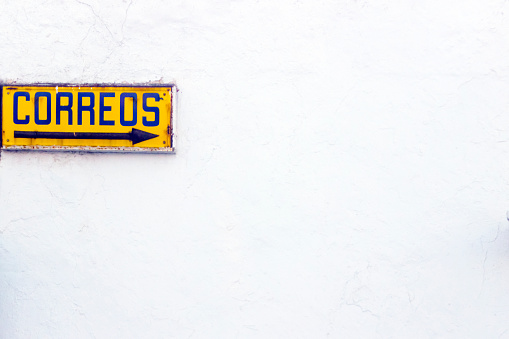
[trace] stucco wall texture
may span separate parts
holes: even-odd
[[[95,0],[0,1],[0,80],[4,83],[176,83],[178,87],[174,155],[2,152],[0,163],[0,338],[509,338],[509,171],[509,2],[496,0],[404,1],[389,0],[131,1]]]

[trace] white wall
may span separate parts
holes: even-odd
[[[239,1],[213,0],[188,1],[96,0],[56,1],[3,0],[0,4],[0,80],[5,83],[60,82],[176,82],[179,87],[175,155],[40,153],[2,153],[0,163],[0,338],[509,338],[509,225],[505,217],[509,204],[509,3],[500,0],[428,1],[366,0]]]

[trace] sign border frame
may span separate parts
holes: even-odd
[[[177,93],[180,91],[175,83],[137,83],[133,84],[121,83],[8,83],[0,82],[0,132],[3,132],[3,88],[11,86],[28,87],[93,87],[135,87],[139,88],[150,87],[167,87],[171,88],[171,105],[170,128],[170,135],[171,147],[158,148],[142,147],[112,147],[90,146],[42,146],[38,145],[34,146],[9,146],[7,147],[3,145],[3,137],[0,137],[0,151],[17,152],[29,151],[44,152],[63,152],[94,153],[133,153],[156,154],[175,154],[175,114],[177,103]]]

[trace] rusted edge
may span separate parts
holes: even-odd
[[[3,96],[3,87],[4,87],[1,83],[0,85],[0,159],[1,157],[1,150],[3,147],[3,124],[2,126],[3,120],[3,100],[2,102]]]
[[[128,83],[0,83],[0,86],[22,87],[22,86],[45,87],[53,87],[57,86],[68,87],[169,87],[173,87],[177,88],[177,85],[174,83],[157,83],[146,82],[142,83],[136,83],[132,84]]]
[[[8,146],[2,149],[5,151],[12,152],[23,152],[38,151],[53,152],[64,151],[68,152],[91,153],[128,153],[161,154],[172,154],[175,152],[173,148],[169,147],[164,148],[122,147],[104,147],[82,146]]]
[[[175,146],[174,134],[175,124],[175,110],[177,102],[177,95],[178,89],[176,86],[171,88],[171,111],[169,131],[170,145],[170,146],[173,150]]]

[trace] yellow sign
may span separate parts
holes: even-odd
[[[19,86],[2,86],[2,149],[37,149],[48,150],[52,149],[98,151],[172,151],[172,106],[173,86],[133,87],[69,85]]]

